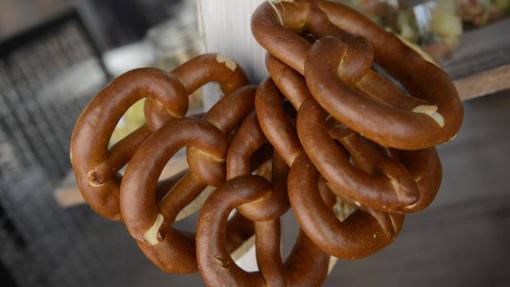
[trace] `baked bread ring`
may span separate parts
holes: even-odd
[[[168,111],[175,114],[184,113],[187,106],[182,104],[188,100],[178,97],[181,93],[175,79],[160,70],[149,68],[132,70],[115,79],[90,102],[77,120],[71,139],[71,161],[78,186],[85,200],[97,213],[105,217],[116,220],[120,220],[119,199],[119,188],[121,177],[117,173],[129,160],[140,144],[144,142],[151,132],[147,127],[143,126],[115,145],[109,151],[108,147],[111,136],[119,120],[131,105],[144,97],[152,98],[159,103]]]
[[[296,160],[289,173],[288,186],[289,196],[294,213],[301,227],[312,241],[324,251],[336,257],[344,259],[359,259],[370,255],[386,246],[399,234],[405,216],[397,214],[386,214],[373,212],[369,213],[361,210],[356,211],[343,222],[338,220],[332,208],[335,202],[330,200],[327,203],[318,191],[319,174],[305,154],[301,154]]]
[[[219,54],[204,54],[194,58],[179,66],[170,73],[178,82],[182,89],[183,97],[187,98],[193,93],[205,84],[213,82],[219,84],[220,90],[226,95],[240,88],[248,83],[245,72],[234,61]],[[182,114],[172,114],[167,112],[161,105],[154,101],[148,100],[145,104],[145,115],[148,127],[152,130],[156,130],[160,128],[167,122],[173,118],[184,116],[188,108],[188,102],[186,102],[186,111]]]
[[[279,219],[268,221],[255,222],[256,230],[257,261],[262,271],[258,272],[246,272],[236,265],[225,248],[224,239],[228,216],[233,209],[241,205],[252,202],[271,192],[271,186],[264,178],[256,176],[242,176],[228,181],[214,192],[203,206],[197,230],[197,260],[202,278],[207,286],[320,286],[326,277],[329,263],[329,255],[323,252],[312,243],[304,234],[300,234],[292,251],[285,264],[281,264],[281,259],[279,249],[280,242]]]
[[[396,36],[383,30],[363,16],[340,4],[322,0],[295,0],[291,1],[279,1],[278,5],[262,4],[255,12],[252,18],[252,31],[258,42],[271,54],[304,75],[312,95],[330,114],[353,130],[384,146],[402,149],[424,149],[447,141],[457,133],[462,123],[463,109],[455,88],[445,72],[402,43]],[[413,97],[405,97],[386,80],[370,70],[372,59],[404,85]],[[308,32],[319,39],[314,45],[298,34]],[[394,106],[395,99],[402,100],[405,104]],[[368,40],[349,34],[348,32],[360,34]],[[323,37],[332,33],[336,38]]]
[[[247,116],[238,130],[229,147],[226,162],[227,176],[227,180],[240,176],[251,175],[251,162],[255,152],[261,148],[266,143],[266,139],[258,123],[255,112],[252,112]],[[239,206],[238,211],[244,216],[254,221],[263,221],[277,218],[284,214],[289,208],[286,185],[288,169],[287,165],[279,155],[275,154],[272,160],[271,179],[272,192],[263,198],[252,203]]]

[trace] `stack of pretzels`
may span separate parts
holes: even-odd
[[[445,72],[398,39],[347,7],[324,0],[281,0],[263,3],[253,14],[252,28],[255,38],[268,53],[266,63],[270,77],[258,86],[250,86],[242,69],[233,61],[220,55],[206,54],[193,59],[169,73],[151,68],[133,70],[116,78],[91,101],[77,121],[71,144],[71,159],[78,185],[85,199],[97,213],[113,220],[122,220],[144,254],[163,271],[182,274],[199,271],[207,286],[320,286],[327,276],[331,256],[343,259],[357,259],[371,255],[392,242],[401,230],[406,214],[422,210],[432,202],[439,188],[442,175],[440,160],[434,146],[452,139],[462,125],[463,109],[454,86]],[[110,138],[118,122],[129,107],[144,97],[146,124],[110,148]],[[189,95],[208,82],[217,82],[225,96],[203,115],[187,116]],[[179,213],[209,186],[217,188],[202,206],[195,235],[172,227]],[[300,232],[290,256],[282,263],[280,218],[290,207],[299,224]],[[231,254],[254,235],[259,272],[246,272],[236,265]],[[187,147],[188,170],[171,178],[159,180],[163,169],[177,151]],[[122,176],[119,171],[128,165]]]

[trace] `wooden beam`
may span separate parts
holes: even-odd
[[[510,89],[510,65],[503,65],[503,66],[486,71],[473,75],[454,81],[457,90],[462,101],[466,101],[472,99],[488,95],[500,91]]]

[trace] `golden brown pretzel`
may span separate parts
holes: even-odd
[[[305,111],[300,112],[302,121],[310,125],[302,127],[300,136],[306,152],[322,173],[335,186],[334,190],[338,190],[337,194],[345,199],[381,210],[395,212],[415,212],[421,210],[430,204],[438,190],[441,180],[441,166],[437,153],[434,148],[415,151],[402,151],[392,150],[392,154],[405,154],[406,161],[402,165],[397,161],[388,158],[357,134],[344,128],[345,132],[350,136],[335,139],[341,141],[342,145],[348,149],[351,154],[356,154],[365,158],[359,160],[359,165],[370,161],[372,166],[376,166],[382,170],[397,172],[402,180],[397,182],[394,174],[393,181],[389,178],[379,177],[379,183],[371,168],[365,172],[352,167],[348,161],[349,153],[345,158],[343,149],[339,149],[330,137],[332,131],[324,125],[324,119],[319,119],[316,113]],[[305,100],[309,99],[314,102],[308,91],[304,78],[280,60],[268,55],[266,62],[270,74],[275,83],[281,91],[294,105],[298,109]],[[362,199],[358,195],[367,191],[378,197],[389,195],[395,197],[393,189],[398,182],[404,184],[402,192],[406,186],[411,192],[411,196],[420,198],[416,202],[402,205],[397,208],[391,205],[399,204],[395,198],[389,204],[383,200],[374,200],[371,204],[367,204],[367,196]],[[265,92],[257,96],[256,102],[260,108],[262,101],[267,101],[266,106],[272,106],[274,110],[278,110],[278,103],[269,102],[268,98],[277,98],[275,89],[268,88],[266,83],[258,89]],[[349,192],[356,193],[359,197],[349,196]],[[293,135],[293,146],[297,145],[296,140]],[[337,122],[330,118],[327,122]],[[384,188],[373,188],[377,185]],[[337,184],[341,180],[345,184]],[[333,167],[326,167],[329,163]],[[274,111],[270,114],[278,114]],[[367,184],[373,186],[370,189]],[[266,116],[266,121],[270,117]],[[316,106],[311,103],[309,105]]]
[[[228,150],[226,161],[227,181],[236,177],[251,174],[251,159],[255,152],[261,148],[266,143],[266,139],[258,123],[255,112],[252,112],[246,117],[235,136],[232,140]],[[272,164],[272,192],[262,199],[252,203],[239,206],[238,210],[241,214],[250,219],[256,221],[263,221],[277,218],[284,214],[289,208],[289,204],[286,189],[286,183],[288,168],[286,164],[281,157],[275,154]]]
[[[175,81],[164,72],[156,69],[147,68],[130,71],[120,76],[113,81],[92,100],[79,117],[75,126],[71,140],[71,161],[80,191],[85,199],[96,212],[105,217],[113,219],[120,219],[119,202],[119,193],[120,177],[116,172],[124,166],[138,147],[151,133],[147,127],[143,126],[108,150],[109,141],[117,123],[128,108],[137,101],[144,97],[153,98],[168,110],[177,113],[185,112],[181,105],[182,99],[174,96],[180,93],[175,89]]]
[[[289,195],[295,216],[305,232],[321,249],[334,256],[345,259],[356,259],[365,257],[379,250],[388,244],[397,236],[405,218],[401,215],[376,213],[376,217],[360,210],[349,216],[344,222],[340,222],[336,217],[332,209],[335,202],[330,200],[326,203],[319,193],[318,188],[319,174],[305,155],[301,154],[296,160],[291,169],[289,175],[288,183]]]
[[[169,74],[159,70],[150,68],[138,69],[125,73],[114,80],[93,99],[81,114],[74,128],[71,143],[71,160],[79,188],[84,198],[96,212],[105,217],[117,220],[121,218],[118,205],[119,187],[121,178],[117,173],[129,160],[136,149],[153,131],[159,128],[166,122],[175,117],[181,117],[186,114],[188,106],[188,95],[205,83],[212,81],[219,82],[223,93],[229,93],[245,84],[247,80],[243,71],[238,67],[236,63],[217,54],[206,54],[191,60]],[[148,98],[146,111],[147,125],[140,128],[108,150],[110,138],[117,123],[130,106],[144,97]]]
[[[298,168],[299,174],[295,173],[293,178],[289,177],[289,195],[293,196],[292,200],[293,210],[302,228],[322,250],[337,257],[353,259],[367,256],[379,250],[391,242],[400,229],[403,217],[399,215],[388,215],[373,211],[369,214],[360,210],[353,219],[349,218],[346,223],[340,223],[333,212],[332,208],[336,201],[335,196],[326,203],[322,202],[317,190],[318,174],[308,161],[307,173],[303,172],[303,168],[294,161],[303,153],[297,136],[287,120],[281,106],[281,99],[276,88],[271,80],[267,80],[257,89],[256,104],[257,112],[261,119],[261,126],[267,125],[271,128],[284,126],[288,128],[276,130],[270,130],[266,134],[277,150],[280,145],[282,150],[289,150],[289,146],[294,147],[292,152],[286,154],[288,162],[292,164],[292,170]],[[293,96],[299,99],[306,99],[305,90],[295,88],[300,86],[305,88],[293,75],[283,79],[279,79],[280,86],[286,86],[286,92],[294,91]],[[393,227],[392,216],[395,218],[395,227]],[[299,105],[300,100],[295,100],[296,104]],[[352,237],[356,240],[348,240]]]
[[[239,206],[256,200],[271,192],[271,187],[265,179],[257,176],[241,176],[226,182],[212,194],[203,206],[197,230],[197,259],[202,278],[207,286],[320,286],[327,275],[329,256],[316,247],[304,234],[300,234],[292,252],[285,264],[281,265],[279,247],[280,243],[279,220],[256,222],[257,240],[257,250],[263,250],[263,254],[257,253],[257,260],[262,271],[249,273],[238,267],[227,252],[224,243],[225,230],[228,216],[233,209]]]
[[[298,110],[303,102],[307,99],[312,97],[310,94],[303,76],[286,64],[267,53],[266,58],[266,66],[270,76],[274,83],[278,88],[278,89],[291,103],[296,110]]]
[[[160,268],[165,268],[166,271],[179,273],[195,271],[195,266],[193,242],[191,238],[171,228],[161,211],[156,200],[156,188],[159,176],[166,163],[182,146],[197,146],[205,155],[213,160],[206,161],[212,165],[221,166],[228,144],[223,133],[212,125],[204,121],[193,119],[178,119],[170,122],[151,136],[136,152],[128,165],[121,187],[120,203],[123,219],[130,233],[140,244],[144,243],[165,252],[159,254],[161,262],[157,262]]]
[[[209,110],[203,118],[213,124],[226,134],[232,130],[252,108],[254,88],[249,86],[239,87],[247,82],[246,77],[243,71],[236,63],[217,54],[206,54],[195,58],[175,69],[171,74],[178,78],[187,94],[190,94],[203,85],[209,82],[215,82],[219,84],[221,89],[226,96]],[[160,205],[165,212],[165,218],[172,222],[177,215],[177,211],[181,210],[201,193],[209,183],[216,186],[223,182],[214,180],[224,178],[222,170],[217,170],[215,175],[200,167],[205,161],[191,159],[195,157],[202,157],[195,149],[189,149],[187,153],[190,163],[198,165],[193,167],[197,170],[202,170],[202,174],[210,174],[210,177],[199,180],[197,176],[189,172],[176,184],[164,199]],[[145,109],[148,125],[155,129],[160,127],[170,120],[170,116],[152,101],[147,101]]]
[[[174,273],[188,273],[196,271],[194,238],[191,234],[183,233],[170,227],[168,222],[161,213],[156,200],[156,187],[159,175],[167,161],[180,147],[187,145],[199,147],[204,156],[211,156],[214,160],[210,164],[223,165],[222,161],[227,147],[227,143],[224,134],[212,125],[204,121],[195,119],[179,119],[170,122],[151,136],[136,152],[129,164],[121,188],[121,208],[124,221],[130,233],[136,240],[140,247],[151,261],[164,271]],[[240,238],[245,239],[248,233],[244,230],[232,229],[232,236],[238,240],[229,246],[230,251],[243,242]],[[234,218],[233,222],[243,220],[239,218]]]
[[[264,132],[277,150],[281,150],[285,152],[284,156],[293,169],[297,168],[301,173],[295,178],[289,177],[289,195],[294,196],[292,203],[294,212],[302,228],[322,250],[337,257],[353,259],[367,256],[389,244],[399,231],[403,216],[395,215],[395,227],[393,227],[391,216],[373,211],[369,214],[359,211],[353,219],[348,219],[347,224],[339,223],[332,209],[337,197],[330,197],[327,203],[322,202],[317,192],[318,174],[312,166],[308,166],[309,173],[303,172],[301,166],[296,166],[296,158],[302,157],[303,152],[296,134],[285,116],[278,91],[271,80],[267,80],[258,87],[256,99],[256,109],[260,119],[260,125],[268,127]],[[306,90],[301,80],[286,72],[287,77],[278,79],[280,86],[285,87],[285,92],[293,97],[296,105],[300,105],[301,100],[307,101]],[[275,70],[275,66],[279,64],[268,57],[268,64],[270,72]],[[290,183],[298,180],[299,182],[291,187]],[[374,234],[379,236],[378,240],[373,238]],[[280,70],[286,67],[279,65]],[[321,227],[321,233],[316,234]],[[316,220],[309,220],[315,216]],[[356,238],[351,242],[349,238]],[[312,97],[307,99],[313,101]],[[311,194],[317,193],[315,197]]]
[[[310,99],[305,101],[298,112],[297,127],[299,137],[304,149],[316,167],[329,183],[333,190],[340,196],[380,211],[405,213],[420,210],[431,202],[438,190],[441,180],[441,167],[438,156],[434,149],[418,151],[408,151],[404,152],[408,157],[407,163],[413,166],[413,174],[411,174],[406,166],[385,154],[384,149],[378,149],[367,140],[356,134],[348,135],[337,139],[348,149],[351,155],[357,154],[364,156],[365,160],[372,163],[371,173],[369,173],[352,166],[332,138],[325,122],[326,114],[318,104]],[[424,185],[416,185],[423,180],[428,182]],[[420,201],[422,193],[426,198]]]
[[[204,85],[213,82],[219,84],[220,88],[224,95],[228,94],[247,84],[247,78],[243,70],[234,61],[219,54],[205,54],[196,57],[179,66],[169,74],[176,79],[182,88],[183,98],[188,99],[188,96]],[[148,100],[145,104],[145,114],[149,128],[152,130],[156,130],[164,125],[168,121],[173,118],[182,116],[185,114],[179,114],[173,115],[164,110],[156,101]],[[186,112],[189,103],[186,100]]]
[[[276,152],[273,161],[271,191],[249,203],[242,204],[237,207],[240,213],[255,221],[256,247],[257,260],[261,274],[268,286],[313,286],[319,284],[314,278],[306,279],[300,276],[308,276],[311,274],[298,274],[291,269],[299,267],[295,264],[300,261],[291,259],[286,271],[280,257],[280,223],[278,218],[289,208],[286,185],[288,168],[285,162]],[[242,176],[250,175],[250,159],[255,151],[267,140],[259,126],[254,111],[244,121],[231,143],[227,157],[227,180]],[[300,232],[298,243],[293,255],[299,258],[299,254],[315,253],[317,249],[304,233]],[[234,283],[236,275],[232,275],[233,279],[228,276],[220,282],[209,283],[215,286]],[[320,276],[321,281],[325,278]],[[237,268],[233,268],[235,273]]]
[[[268,3],[262,4],[255,12],[252,19],[252,30],[258,42],[270,53],[306,76],[306,80],[312,94],[322,106],[336,118],[356,131],[382,145],[404,149],[422,149],[447,141],[457,133],[462,121],[463,111],[456,90],[444,71],[427,61],[391,34],[378,27],[363,16],[339,4],[321,0],[295,0],[291,1],[280,1],[279,5],[272,6]],[[386,80],[369,69],[375,54],[375,61],[401,82],[415,98],[405,97]],[[337,38],[321,38],[313,45],[296,33],[311,31],[317,38],[332,34]],[[350,32],[362,34],[369,42],[341,30],[338,26]],[[402,100],[403,104],[392,105],[396,100]]]
[[[244,72],[233,62],[215,54],[199,56],[169,73],[153,69],[139,69],[119,77],[95,98],[80,117],[73,135],[71,152],[74,169],[84,196],[98,212],[107,217],[119,219],[121,213],[130,234],[148,258],[163,271],[175,273],[191,273],[199,269],[207,286],[320,286],[326,277],[330,254],[345,259],[363,258],[379,250],[395,239],[402,227],[404,214],[421,210],[430,204],[438,190],[441,179],[441,164],[433,146],[447,140],[459,130],[463,112],[455,88],[441,69],[425,60],[393,36],[344,6],[323,0],[275,0],[261,5],[253,15],[252,26],[256,38],[269,53],[266,62],[271,77],[257,88],[247,86]],[[188,108],[188,95],[208,82],[217,82],[225,95],[202,119],[183,118]],[[145,109],[146,124],[108,150],[108,144],[115,125],[129,106],[143,97],[147,98]],[[179,231],[171,226],[180,211],[198,196],[207,186],[219,186],[202,208],[196,234]],[[289,207],[289,198],[302,230],[291,254],[284,265],[280,252],[280,217]],[[248,273],[236,266],[230,254],[255,232],[258,272]],[[186,146],[189,171],[159,183],[160,172],[176,151]],[[266,140],[274,147],[270,176],[261,177],[250,175],[256,166],[268,161]],[[340,201],[358,206],[358,210],[340,222],[335,213]],[[374,63],[381,66],[395,79],[401,82],[410,96],[384,77],[372,70]],[[117,171],[127,163],[127,169],[123,181]],[[239,211],[227,222],[233,209]]]
[[[301,153],[302,148],[295,129],[287,118],[287,116],[282,105],[282,98],[273,82],[270,78],[261,83],[257,90],[255,101],[255,104],[257,116],[261,129],[278,154],[282,156],[288,165],[291,166],[296,157]]]
[[[226,150],[228,133],[236,127],[253,107],[255,87],[246,86],[226,95],[203,116],[203,120],[188,119],[172,120],[156,132],[142,145],[128,165],[125,177],[126,184],[121,187],[121,210],[128,229],[146,255],[163,270],[174,273],[195,272],[195,267],[193,242],[183,234],[173,229],[167,230],[166,226],[174,222],[177,215],[182,209],[200,194],[207,185],[220,185],[225,179],[225,172],[224,161]],[[171,189],[158,205],[158,201],[154,200],[154,190],[152,186],[147,186],[147,181],[157,180],[161,171],[158,166],[143,166],[159,160],[166,163],[176,150],[184,144],[188,146],[187,139],[191,139],[188,151],[188,161],[190,169]],[[152,226],[156,224],[163,227],[159,230],[153,230],[153,238],[144,237],[148,231],[147,222],[151,222]],[[137,222],[145,222],[143,234],[140,238],[141,229],[133,226]],[[144,176],[132,175],[132,170],[144,173]],[[143,153],[143,148],[149,151],[140,157],[136,157],[138,153]],[[176,122],[186,121],[190,126],[181,124],[176,126]],[[173,142],[174,146],[162,151],[167,145]],[[189,264],[176,264],[180,260]],[[199,146],[195,148],[193,144],[198,142]],[[158,242],[164,238],[165,242]],[[143,163],[138,162],[145,158]],[[171,232],[165,236],[166,231]],[[157,211],[157,215],[152,214]]]
[[[366,174],[371,175],[387,172],[403,168],[406,170],[403,173],[410,176],[414,182],[419,193],[419,200],[410,206],[406,206],[401,212],[409,213],[421,211],[431,203],[439,189],[442,177],[442,168],[439,157],[435,148],[430,148],[422,150],[406,151],[384,148],[362,137],[330,117],[326,122],[326,126],[330,137],[339,142],[347,151],[347,156],[350,156],[358,168]],[[351,199],[349,200],[360,206],[360,202],[355,202]],[[349,198],[345,198],[345,193],[341,192],[344,200]],[[345,166],[353,172],[353,167]],[[394,212],[397,210],[390,210]]]
[[[192,148],[187,150],[188,161],[192,170],[187,172],[180,181],[175,184],[167,195],[160,204],[161,209],[164,210],[164,217],[172,223],[180,211],[203,191],[207,185],[217,186],[224,182],[225,176],[225,171],[223,167],[212,171],[200,151]],[[203,117],[203,119],[213,124],[227,136],[243,119],[253,108],[255,87],[251,86],[245,86],[226,95],[207,112]],[[197,170],[202,175],[201,177],[196,174]]]
[[[435,149],[415,151],[403,151],[391,150],[392,155],[402,153],[406,154],[405,169],[401,164],[381,153],[386,153],[385,149],[378,147],[342,125],[340,130],[337,121],[330,117],[327,124],[321,119],[301,105],[308,101],[315,103],[309,93],[303,77],[282,62],[271,56],[267,56],[267,64],[269,73],[282,93],[300,110],[298,116],[316,125],[303,129],[312,135],[305,133],[304,138],[315,142],[307,147],[312,154],[324,152],[325,144],[317,142],[319,130],[325,132],[323,138],[332,144],[338,153],[325,155],[319,163],[323,164],[342,159],[346,160],[344,167],[364,174],[368,177],[375,173],[377,168],[384,169],[393,166],[408,174],[407,178],[415,192],[420,191],[420,200],[400,211],[409,212],[421,210],[431,202],[438,190],[441,178],[441,166]],[[293,169],[297,168],[300,173],[294,173],[288,182],[294,181],[294,185],[288,187],[292,199],[293,211],[299,219],[300,224],[317,245],[329,253],[344,258],[360,258],[376,252],[391,242],[397,235],[403,221],[403,216],[378,212],[366,206],[358,206],[363,209],[350,216],[345,223],[340,223],[332,209],[337,199],[328,189],[329,197],[323,197],[323,202],[318,195],[311,195],[317,192],[318,173],[313,166],[301,167],[293,165]],[[256,106],[260,116],[266,118],[260,123],[274,126],[273,121],[285,121],[278,92],[269,80],[262,84],[257,91]],[[290,125],[288,129],[280,129],[280,133],[269,133],[268,137],[277,137],[275,146],[284,145],[298,146],[297,140],[293,133],[284,137],[281,131],[291,130]],[[347,162],[349,154],[362,170],[358,171]],[[358,201],[345,197],[346,193],[337,194],[352,204],[361,205]],[[356,183],[356,187],[360,187],[359,178],[346,176],[350,180]],[[338,140],[348,151],[338,147],[333,143],[333,139]],[[373,202],[380,209],[394,211],[393,209],[381,208],[380,201]],[[372,190],[375,195],[381,195],[379,190]],[[415,186],[414,180],[418,180],[419,188]],[[354,188],[352,192],[360,192],[359,188]],[[288,125],[288,123],[281,123],[275,126]]]

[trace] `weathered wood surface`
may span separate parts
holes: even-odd
[[[487,71],[482,72],[454,81],[454,83],[461,98],[464,101],[494,93],[503,90],[510,89],[510,63]]]
[[[72,0],[2,0],[0,3],[1,18],[0,16],[0,42],[1,42],[27,30],[34,28],[43,23],[51,19],[72,8]]]

